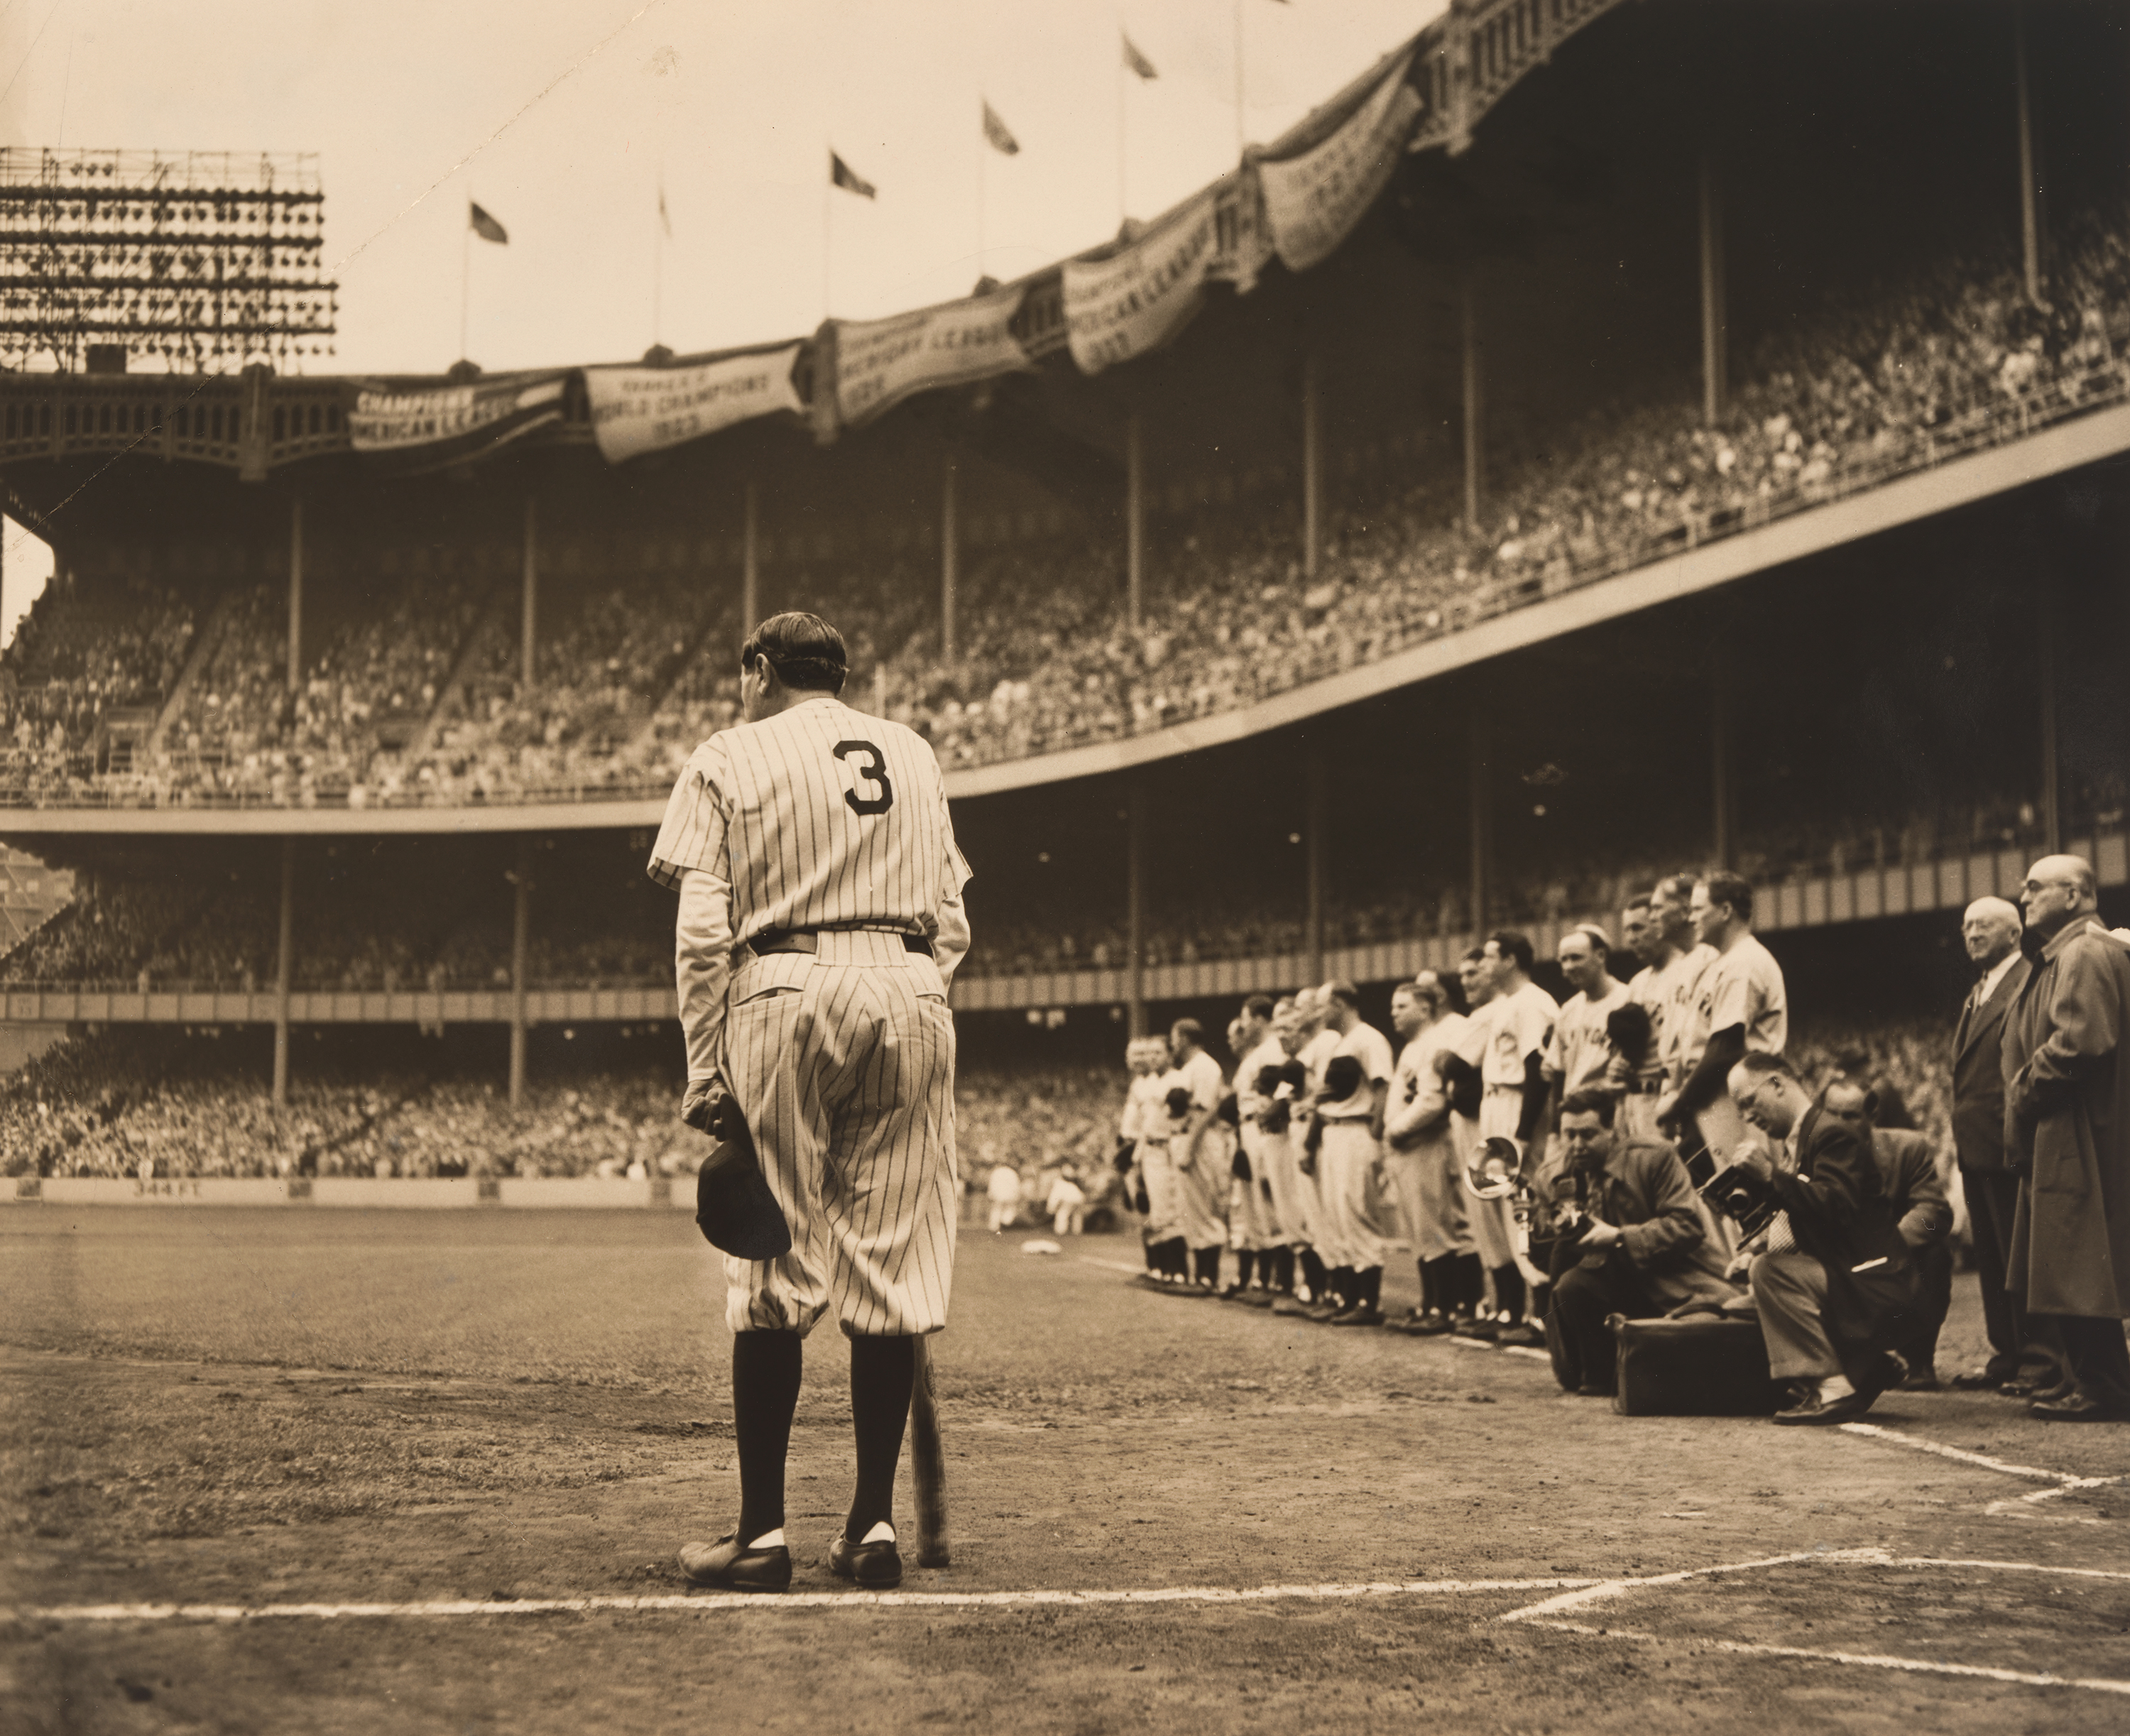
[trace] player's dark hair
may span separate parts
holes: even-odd
[[[1249,996],[1243,1003],[1243,1011],[1249,1017],[1259,1021],[1268,1020],[1275,1011],[1273,998],[1268,995],[1259,993]]]
[[[1483,945],[1474,945],[1466,949],[1460,956],[1460,962],[1473,962],[1483,960],[1484,957]]]
[[[1566,1095],[1560,1104],[1560,1114],[1564,1117],[1570,1114],[1595,1113],[1603,1127],[1611,1128],[1614,1121],[1615,1099],[1607,1094],[1595,1092],[1577,1091]]]
[[[1585,939],[1601,958],[1609,959],[1612,948],[1611,941],[1602,929],[1593,923],[1579,923],[1566,930],[1561,936],[1564,940],[1570,935],[1579,935]]]
[[[1664,878],[1658,883],[1655,891],[1662,892],[1683,907],[1689,901],[1697,877],[1690,872],[1683,872]]]
[[[1501,956],[1513,959],[1519,968],[1527,974],[1534,968],[1535,956],[1534,947],[1528,936],[1520,931],[1503,930],[1494,932],[1488,936],[1488,942],[1494,945]]]
[[[1198,1021],[1187,1017],[1176,1021],[1172,1027],[1172,1039],[1182,1038],[1201,1048],[1205,1047],[1205,1035],[1203,1028]]]
[[[1706,877],[1700,883],[1706,887],[1710,903],[1729,906],[1738,921],[1750,924],[1753,916],[1753,888],[1749,882],[1731,872],[1718,871]]]
[[[766,658],[781,683],[795,691],[840,692],[847,679],[848,659],[845,642],[838,631],[818,616],[805,611],[785,611],[765,619],[751,633],[741,648],[741,667],[745,669],[757,656]]]
[[[1652,897],[1647,894],[1640,894],[1628,899],[1623,907],[1624,911],[1650,909],[1652,903]]]
[[[1350,1008],[1358,1009],[1359,996],[1357,987],[1350,981],[1344,979],[1337,979],[1325,984],[1325,988],[1330,998]]]

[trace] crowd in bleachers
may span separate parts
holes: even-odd
[[[2123,395],[2130,243],[2121,224],[2089,220],[2063,226],[2046,307],[2029,304],[2009,262],[1962,260],[1806,311],[1736,361],[1738,387],[1721,425],[1705,428],[1683,381],[1547,432],[1545,451],[1502,452],[1481,524],[1466,524],[1454,475],[1393,480],[1394,465],[1363,466],[1332,505],[1318,573],[1305,583],[1294,543],[1291,475],[1274,466],[1200,489],[1201,504],[1152,520],[1149,596],[1136,631],[1123,615],[1120,553],[1108,528],[967,550],[954,658],[942,658],[934,577],[919,556],[886,553],[764,577],[769,595],[833,619],[849,642],[864,705],[874,679],[891,714],[929,734],[948,767],[1011,758],[1226,710],[1588,580],[1718,537]],[[540,790],[587,794],[655,793],[698,739],[735,715],[736,683],[724,667],[739,628],[729,573],[712,581],[677,565],[562,586],[530,689],[520,682],[513,586],[486,571],[419,575],[332,638],[293,697],[284,691],[285,601],[273,586],[235,597],[154,762],[113,774],[83,749],[112,705],[162,703],[184,665],[193,623],[186,605],[136,585],[96,600],[47,597],[6,658],[8,750],[0,785],[22,800],[84,795],[99,774],[121,799],[381,803],[509,800]]]

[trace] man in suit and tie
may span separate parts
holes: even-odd
[[[1990,1355],[1984,1367],[1955,1375],[1954,1386],[1966,1390],[1996,1389],[2026,1399],[2056,1386],[2061,1376],[2051,1322],[2028,1318],[2023,1300],[2005,1287],[2019,1185],[2005,1146],[2002,1026],[2032,970],[2020,948],[2023,925],[2018,909],[2005,899],[1986,896],[1969,905],[1960,930],[1967,954],[1981,973],[1959,1014],[1952,1050],[1951,1124],[1970,1218]]]

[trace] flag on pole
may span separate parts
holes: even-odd
[[[1158,70],[1152,62],[1133,42],[1127,34],[1122,34],[1123,63],[1125,68],[1145,81],[1155,80],[1158,76]]]
[[[982,102],[982,129],[987,142],[1001,154],[1010,155],[1018,154],[1020,149],[1018,141],[1003,121],[985,98]]]
[[[474,232],[485,241],[498,244],[508,244],[509,237],[504,227],[479,204],[470,201],[470,227]]]
[[[836,152],[830,151],[830,178],[833,185],[867,199],[876,198],[876,188],[850,167]]]

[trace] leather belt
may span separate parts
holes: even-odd
[[[823,932],[892,934],[900,939],[905,952],[932,956],[932,947],[923,937],[905,930],[854,926],[815,930],[767,930],[742,944],[758,957],[786,954],[817,954],[819,949],[819,935]]]
[[[1664,1081],[1661,1079],[1647,1080],[1637,1079],[1631,1083],[1628,1088],[1628,1095],[1660,1095],[1664,1088]]]

